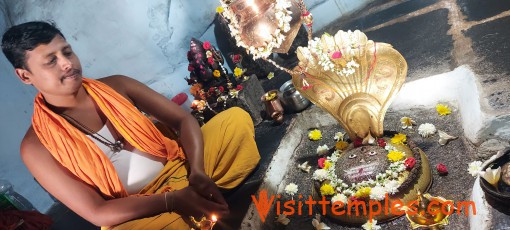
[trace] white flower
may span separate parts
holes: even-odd
[[[418,128],[418,133],[423,137],[428,137],[432,135],[436,132],[436,129],[434,125],[429,123],[423,123],[425,124],[421,124]]]
[[[497,187],[497,184],[500,178],[501,172],[501,167],[496,168],[498,169],[493,169],[490,167],[488,167],[485,171],[481,171],[480,174],[480,176],[486,180],[489,183],[495,187]]]
[[[469,164],[468,170],[469,174],[470,174],[474,177],[478,176],[481,169],[482,162],[480,161],[474,161]]]
[[[385,188],[381,186],[376,186],[372,188],[370,192],[370,199],[377,200],[381,200],[385,199],[385,194],[387,193]]]
[[[385,185],[385,188],[387,192],[387,193],[392,194],[396,194],[394,193],[398,192],[398,188],[400,185],[398,181],[394,180],[392,180],[388,181]]]
[[[337,194],[331,198],[331,202],[332,204],[339,201],[340,202],[341,202],[345,205],[347,204],[348,200],[347,196],[346,196],[343,194]]]
[[[341,141],[343,141],[344,137],[344,133],[340,132],[337,132],[334,137],[334,139],[336,142]]]
[[[363,226],[362,224],[362,226],[364,230],[377,230],[381,229],[381,227],[377,225],[377,220],[373,220],[375,219],[367,221]]]
[[[406,129],[408,128],[412,129],[412,127],[415,123],[416,122],[409,117],[402,117],[400,120],[402,125],[402,129]]]
[[[289,184],[285,187],[285,191],[287,194],[292,196],[296,194],[298,190],[298,185],[294,184],[295,183],[291,183]]]
[[[324,155],[328,153],[329,149],[327,145],[321,145],[323,146],[318,146],[317,150],[316,150],[318,155],[320,156]]]
[[[352,189],[347,189],[343,191],[343,194],[350,197],[352,195],[355,193]]]
[[[323,180],[327,179],[328,173],[325,169],[319,169],[315,171],[313,175],[313,179],[317,180],[322,182]]]

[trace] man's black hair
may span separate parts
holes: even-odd
[[[36,48],[38,45],[50,43],[53,38],[57,35],[61,36],[65,39],[64,35],[61,32],[52,22],[37,21],[33,21],[17,25],[10,28],[3,35],[1,48],[4,54],[14,67],[15,68],[23,68],[28,70],[26,63],[26,51],[30,51]]]

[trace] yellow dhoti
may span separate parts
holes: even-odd
[[[219,188],[230,189],[237,186],[251,173],[258,163],[260,159],[259,153],[254,138],[254,129],[252,121],[250,117],[244,110],[234,107],[218,114],[202,127],[202,131],[204,140],[204,163],[206,174],[213,179]],[[169,186],[174,190],[178,190],[188,186],[186,162],[179,160],[174,160],[167,163],[161,173],[139,193],[141,194],[156,194],[164,192],[165,187]],[[130,221],[123,224],[108,228],[103,227],[103,229],[151,229],[190,229],[190,226],[183,220],[181,216],[175,213],[163,213],[158,215],[151,217]]]

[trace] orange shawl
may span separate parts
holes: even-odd
[[[41,93],[36,96],[34,103],[34,111],[32,123],[34,129],[41,142],[53,156],[57,160],[72,173],[86,183],[98,189],[106,199],[124,197],[128,195],[120,180],[112,163],[93,141],[63,118],[48,108]],[[91,79],[83,78],[83,86],[99,107],[123,138],[135,147],[154,156],[163,157],[170,161],[179,158],[184,159],[184,154],[176,142],[163,136],[150,120],[126,99],[104,83]]]

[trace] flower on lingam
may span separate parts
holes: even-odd
[[[348,143],[345,141],[338,141],[335,145],[335,149],[339,150],[343,150],[347,148],[348,147]]]
[[[319,169],[314,172],[313,177],[314,180],[323,181],[328,178],[328,172],[324,169]]]
[[[335,189],[329,184],[327,183],[323,185],[322,185],[320,189],[321,195],[324,196],[329,195],[333,195],[335,193]]]
[[[355,194],[354,196],[357,198],[365,198],[370,196],[371,191],[371,187],[363,187],[359,189],[358,189]]]
[[[286,194],[293,196],[294,195],[298,192],[298,185],[294,184],[295,183],[291,183],[287,185],[284,190],[285,190]]]
[[[434,125],[430,123],[423,123],[425,124],[421,124],[418,128],[418,133],[423,137],[428,137],[432,135],[436,132],[436,129]]]
[[[387,154],[387,158],[392,162],[395,162],[400,161],[404,156],[405,158],[405,154],[399,151],[396,151],[392,150]]]
[[[341,193],[339,193],[335,195],[331,198],[331,203],[334,204],[335,204],[335,202],[342,202],[345,206],[348,202],[348,200],[347,196]],[[336,203],[338,204],[340,203]]]
[[[391,143],[396,144],[402,144],[407,141],[406,136],[407,135],[400,133],[396,134],[395,133],[394,137],[391,138]]]
[[[470,163],[469,164],[468,171],[470,175],[472,175],[474,177],[478,176],[481,170],[482,161],[474,161]]]
[[[412,129],[412,127],[415,123],[415,122],[412,118],[408,117],[402,117],[400,120],[402,125],[402,129]]]
[[[436,110],[440,116],[444,116],[449,114],[451,113],[451,109],[446,105],[441,104],[437,104],[436,106]]]
[[[308,135],[309,139],[315,141],[322,139],[322,135],[320,130],[316,129],[312,130],[308,133]]]
[[[497,188],[497,184],[499,181],[501,174],[501,167],[495,168],[497,169],[491,169],[493,168],[489,167],[484,171],[481,171],[480,174],[481,177],[485,179],[485,180],[496,188]]]
[[[386,193],[387,193],[385,188],[381,186],[377,185],[371,189],[370,198],[370,199],[377,200],[384,200]]]

